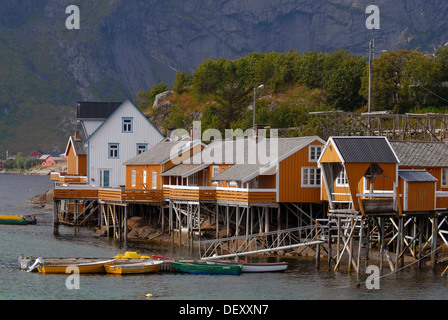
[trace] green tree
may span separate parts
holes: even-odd
[[[404,112],[409,111],[407,107],[422,108],[433,106],[440,106],[443,101],[440,97],[444,75],[442,71],[442,62],[431,56],[426,56],[422,53],[419,52],[410,56],[405,65],[400,90],[400,94],[403,100],[402,106],[400,111]]]
[[[305,85],[310,88],[322,88],[323,70],[323,65],[325,57],[323,53],[315,51],[310,51],[312,52],[307,52],[302,55],[299,61],[297,76],[297,80]]]
[[[363,106],[366,100],[361,96],[359,92],[361,88],[361,81],[364,70],[366,66],[366,62],[365,58],[350,55],[345,57],[336,68],[331,70],[331,73],[328,69],[325,76],[326,80],[326,103],[333,108],[348,111],[353,111]]]
[[[193,81],[193,76],[187,72],[177,72],[173,83],[173,89],[176,93],[180,94],[184,93],[185,87],[191,86]]]

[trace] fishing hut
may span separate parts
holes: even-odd
[[[335,231],[336,253],[329,261],[334,264],[334,270],[339,270],[344,259],[348,259],[348,270],[361,271],[361,262],[369,263],[369,247],[377,246],[380,253],[379,262],[382,269],[385,258],[391,270],[396,270],[404,265],[404,255],[409,252],[420,261],[424,257],[426,248],[433,253],[437,252],[437,236],[440,230],[438,220],[443,211],[437,208],[437,179],[426,170],[418,170],[400,169],[400,159],[391,144],[386,137],[330,137],[319,161],[324,182],[322,195],[329,205],[328,216],[332,221]],[[437,260],[434,253],[431,258],[434,266]],[[390,253],[395,250],[395,257]]]

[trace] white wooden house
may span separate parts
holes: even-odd
[[[96,187],[117,187],[126,185],[126,169],[123,163],[148,149],[164,139],[164,136],[130,100],[126,100],[94,131],[92,132],[84,142],[87,153],[87,171],[88,185]]]

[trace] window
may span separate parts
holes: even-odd
[[[302,168],[302,187],[320,187],[321,173],[319,168],[311,167],[313,168]]]
[[[157,189],[157,173],[158,172],[154,171],[152,173],[152,189]]]
[[[138,143],[137,146],[137,155],[138,155],[146,151],[148,147],[148,144],[140,143]]]
[[[347,186],[349,185],[345,170],[344,168],[339,174],[336,180],[336,186]]]
[[[448,169],[444,168],[441,171],[441,187],[448,187]]]
[[[197,186],[198,182],[198,174],[196,173],[193,174],[188,177],[188,185],[191,186]]]
[[[212,166],[212,177],[214,177],[218,175],[219,173],[219,166]],[[213,184],[218,184],[218,182],[216,181],[214,181]]]
[[[147,171],[145,170],[143,170],[143,188],[145,189],[147,188],[146,183],[147,185]]]
[[[132,170],[131,181],[131,185],[132,187],[136,187],[136,170]]]
[[[322,152],[323,146],[311,145],[309,147],[309,161],[312,162],[317,162]]]
[[[132,133],[133,131],[133,118],[122,118],[122,132],[125,133]]]
[[[110,171],[108,170],[100,170],[100,186],[103,187],[109,187],[110,185]]]
[[[108,153],[109,158],[114,159],[118,159],[119,157],[119,144],[117,143],[109,143],[109,151],[108,149],[109,155]]]

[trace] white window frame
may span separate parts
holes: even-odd
[[[219,174],[219,166],[212,166],[212,178]],[[218,181],[214,181],[214,182],[211,183],[214,184],[218,185]],[[216,169],[216,173],[215,175],[215,171]]]
[[[448,168],[442,168],[441,171],[441,187],[446,188],[448,187]]]
[[[345,169],[343,169],[338,175],[336,179],[336,186],[339,187],[348,187],[349,185],[349,184]]]
[[[146,183],[147,185],[147,170],[143,170],[143,188],[145,189],[147,188]]]
[[[136,187],[136,170],[132,170],[131,175],[131,187]]]
[[[309,162],[317,162],[322,152],[323,148],[323,146],[319,145],[310,145],[309,148]]]
[[[198,184],[198,173],[195,173],[189,176],[188,177],[188,185],[191,186],[197,186]]]
[[[302,167],[302,169],[301,186],[307,188],[320,188],[321,186],[321,169],[317,167]]]
[[[157,189],[157,173],[156,171],[152,171],[152,189]]]

